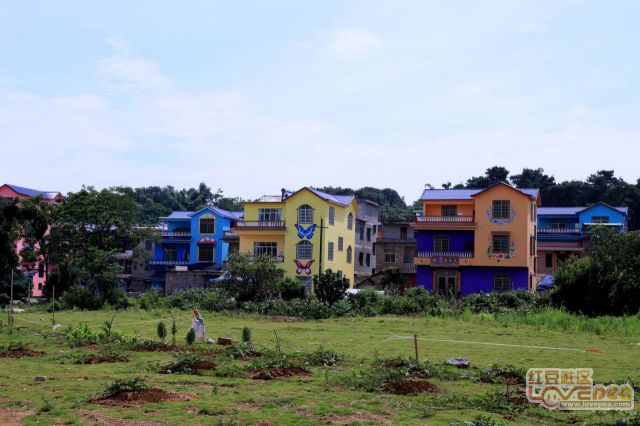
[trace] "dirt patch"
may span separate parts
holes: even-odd
[[[329,424],[344,425],[359,424],[364,421],[369,422],[376,424],[390,425],[394,423],[380,414],[369,413],[367,412],[357,412],[349,415],[332,415],[320,417],[322,421]]]
[[[299,317],[285,316],[266,316],[265,318],[266,320],[284,322],[304,322],[304,319]]]
[[[110,417],[98,412],[94,411],[83,410],[79,412],[83,424],[94,426],[100,425],[119,426],[167,426],[167,424],[158,422],[144,420],[124,419],[118,419]]]
[[[2,422],[2,425],[11,426],[17,426],[22,425],[22,420],[26,417],[35,414],[33,410],[16,409],[6,408],[0,408],[0,418]]]
[[[30,349],[8,349],[0,352],[0,357],[14,358],[29,357],[39,357],[45,354],[44,352]]]
[[[199,361],[191,365],[192,370],[201,371],[214,370],[217,366],[218,365],[210,361],[202,360],[204,361]]]
[[[176,352],[185,349],[179,347],[165,344],[158,342],[149,342],[142,345],[136,346],[133,350],[137,352]]]
[[[255,379],[266,380],[270,380],[278,378],[282,378],[294,376],[306,376],[311,375],[309,371],[303,368],[297,367],[289,367],[285,368],[273,367],[270,368],[259,370],[250,374],[248,378]]]
[[[130,360],[126,357],[112,356],[99,356],[93,355],[88,357],[83,360],[77,362],[77,364],[89,364],[110,363],[123,362],[127,362]]]
[[[388,361],[381,364],[381,367],[386,368],[397,368],[404,367],[405,365],[403,362],[399,361]]]
[[[416,395],[425,392],[441,393],[442,390],[429,382],[424,380],[402,380],[400,381],[395,381],[387,382],[381,385],[382,389],[395,394],[406,395]]]
[[[91,401],[102,405],[121,406],[134,406],[167,401],[187,401],[193,399],[193,395],[184,393],[172,393],[159,389],[145,389],[147,390],[136,391],[128,392],[130,391],[120,392],[106,398],[101,396],[92,398]]]
[[[241,357],[236,358],[243,361],[247,361],[252,359],[259,358],[263,356],[263,353],[255,351],[251,351],[253,352],[248,353]]]

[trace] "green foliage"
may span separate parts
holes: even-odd
[[[175,347],[176,343],[177,328],[176,323],[175,316],[176,315],[172,314],[172,325],[171,329],[172,339],[172,343]]]
[[[196,336],[195,329],[191,328],[190,328],[187,333],[186,338],[186,343],[189,345],[193,345],[193,344],[195,341]]]
[[[159,338],[164,343],[167,335],[167,330],[164,321],[160,321],[157,325],[157,334]]]
[[[191,354],[177,354],[175,360],[167,363],[159,368],[158,372],[165,374],[197,374],[198,372],[192,367],[197,363],[202,360],[199,356]]]
[[[463,297],[461,305],[462,309],[477,313],[502,313],[517,312],[522,313],[535,312],[548,307],[548,302],[544,297],[524,291],[511,291],[499,293],[494,292],[490,293],[477,293]]]
[[[525,384],[526,369],[517,367],[510,365],[502,365],[494,364],[481,370],[479,378],[481,382],[490,383]]]
[[[75,308],[85,310],[94,310],[98,309],[102,306],[99,298],[95,293],[84,287],[76,285],[64,293],[60,301],[62,305],[65,309],[71,309]]]
[[[52,411],[54,407],[52,403],[48,398],[42,397],[42,403],[38,408],[38,413],[45,413],[50,412]]]
[[[326,350],[321,347],[320,346],[317,350],[311,353],[304,356],[305,363],[308,363],[309,365],[330,366],[336,365],[338,363],[343,359],[343,356],[338,353],[334,350]]]
[[[242,330],[242,342],[246,343],[250,343],[251,341],[251,332],[250,328],[245,326]]]
[[[158,291],[152,289],[147,291],[140,295],[138,299],[138,305],[141,309],[148,310],[161,308],[165,306],[165,299],[162,299]]]
[[[283,270],[279,269],[275,260],[271,257],[267,255],[250,256],[243,253],[231,253],[229,256],[229,272],[232,278],[226,283],[226,287],[229,292],[234,295],[236,300],[240,302],[247,301],[260,301],[265,300],[277,295],[278,291],[279,283],[283,275]]]
[[[469,426],[499,426],[504,424],[504,423],[496,421],[491,416],[487,416],[479,415],[469,421],[465,423]]]
[[[327,270],[313,277],[313,285],[314,293],[320,301],[329,304],[333,304],[342,299],[346,293],[346,291],[349,287],[349,280],[328,268]]]
[[[293,279],[289,277],[286,277],[279,282],[279,288],[280,298],[286,301],[294,299],[302,299],[306,297],[306,286],[298,281]]]
[[[243,342],[227,346],[224,351],[225,355],[233,358],[240,359],[248,357],[252,357],[258,355],[253,346],[249,341],[243,341]]]
[[[26,297],[28,293],[31,281],[24,273],[18,270],[14,270],[13,279],[14,283],[13,288],[13,293],[14,303],[17,301]],[[4,308],[4,307],[9,305],[10,301],[11,287],[11,269],[8,268],[4,270],[0,270],[0,307]]]
[[[555,285],[551,295],[552,301],[558,306],[562,306],[571,311],[584,313],[591,316],[612,314],[616,315],[635,314],[640,312],[640,258],[640,230],[623,234],[603,229],[595,229],[591,236],[593,244],[589,250],[587,257],[571,259],[560,266],[555,274]]]
[[[107,398],[111,397],[120,393],[129,392],[137,392],[142,391],[148,389],[148,386],[143,378],[138,377],[128,380],[117,380],[106,385],[101,395],[103,398]]]
[[[105,325],[102,330],[94,331],[84,322],[80,322],[76,328],[68,326],[66,330],[66,339],[68,344],[73,347],[86,346],[101,343],[113,343],[132,344],[138,340],[134,337],[130,337],[119,331],[113,329],[109,326]],[[108,321],[106,324],[110,324]]]

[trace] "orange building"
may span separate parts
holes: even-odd
[[[517,189],[505,183],[499,183],[485,189],[426,189],[421,196],[423,208],[413,225],[416,239],[416,285],[449,296],[457,297],[481,291],[533,290],[535,286],[536,252],[536,213],[540,202],[539,189]]]

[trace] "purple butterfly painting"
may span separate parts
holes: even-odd
[[[314,259],[310,260],[304,265],[298,260],[297,259],[293,262],[297,265],[296,274],[300,275],[303,271],[308,275],[312,274],[311,273],[311,266],[315,261]]]

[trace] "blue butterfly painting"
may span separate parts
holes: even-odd
[[[300,224],[296,224],[295,226],[298,233],[298,237],[301,239],[307,238],[308,239],[312,239],[316,226],[316,224],[312,224],[306,229],[301,225]]]

